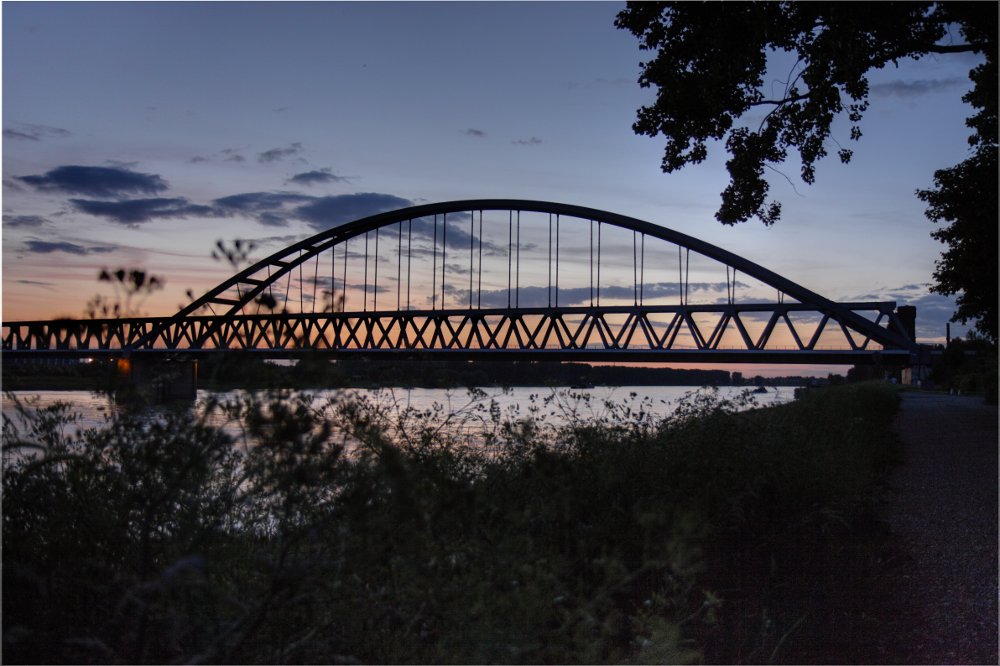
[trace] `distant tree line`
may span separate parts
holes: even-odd
[[[276,363],[263,359],[221,356],[199,359],[199,386],[211,389],[246,388],[359,388],[383,386],[437,388],[503,386],[804,386],[813,383],[813,378],[794,375],[780,377],[746,376],[740,372],[721,369],[687,369],[575,363],[500,361],[413,360],[409,361],[366,359],[332,361],[322,357],[313,357],[287,363]],[[109,388],[115,379],[114,362],[99,359],[87,362],[18,359],[3,365],[3,387],[8,390],[78,389],[103,390]]]

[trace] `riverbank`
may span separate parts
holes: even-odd
[[[635,385],[658,386],[804,386],[827,383],[815,378],[794,376],[769,378],[747,377],[724,370],[604,365],[564,362],[504,361],[481,361],[475,362],[426,359],[419,361],[364,359],[332,361],[322,357],[276,363],[257,358],[221,356],[199,360],[198,387],[208,390],[291,388],[295,389],[409,387],[432,388],[457,388],[469,386],[614,386]],[[2,369],[3,390],[109,390],[116,381],[115,366],[105,360],[88,363],[47,364],[26,362],[5,364]]]
[[[615,406],[599,422],[576,419],[556,428],[542,413],[508,421],[487,406],[479,443],[451,439],[438,413],[389,411],[363,400],[336,401],[327,411],[287,391],[262,404],[245,401],[226,418],[238,419],[256,445],[232,439],[185,413],[140,419],[115,413],[108,427],[88,430],[72,441],[57,409],[19,433],[4,430],[6,446],[39,456],[4,459],[4,653],[11,661],[134,662],[189,661],[391,663],[574,663],[795,660],[829,629],[829,598],[844,589],[837,576],[864,567],[844,560],[864,532],[895,446],[890,427],[899,398],[887,384],[862,384],[816,392],[779,407],[746,411],[742,402],[702,391],[662,421],[644,410]],[[824,661],[844,661],[841,645],[828,643]],[[362,445],[347,456],[346,436]]]

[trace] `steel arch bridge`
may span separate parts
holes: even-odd
[[[105,354],[194,356],[227,351],[284,358],[320,353],[339,358],[364,355],[612,361],[819,363],[907,362],[918,349],[909,325],[891,302],[838,303],[832,301],[738,255],[685,234],[635,218],[574,205],[526,200],[488,199],[427,204],[369,216],[327,230],[289,246],[242,270],[169,317],[3,322],[3,354],[81,357]]]

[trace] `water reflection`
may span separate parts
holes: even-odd
[[[331,417],[336,417],[335,411],[350,401],[362,401],[372,413],[381,415],[390,432],[404,438],[414,434],[414,429],[428,428],[464,439],[476,438],[496,428],[498,422],[512,423],[531,417],[545,427],[557,428],[573,420],[606,422],[641,419],[655,420],[670,416],[685,396],[700,389],[690,387],[625,386],[621,387],[567,388],[536,387],[452,389],[406,388],[315,390],[296,392],[307,397],[307,404]],[[20,426],[25,422],[15,403],[30,411],[39,411],[63,403],[75,418],[64,427],[69,436],[85,429],[99,427],[120,407],[106,394],[77,391],[18,391],[3,394],[3,416]],[[199,391],[195,405],[159,406],[147,409],[151,418],[170,409],[191,409],[192,418],[204,418],[207,424],[220,428],[238,440],[245,438],[244,426],[233,407],[256,401],[267,404],[268,392],[235,390],[220,392]],[[745,407],[777,405],[794,399],[794,387],[771,387],[765,392],[753,394]],[[745,396],[750,390],[742,387],[722,387],[717,389],[719,400],[735,400]]]

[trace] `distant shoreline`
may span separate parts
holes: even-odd
[[[260,361],[221,359],[201,362],[198,371],[199,389],[214,390],[283,388],[298,389],[450,388],[499,386],[520,387],[659,386],[805,386],[817,383],[815,378],[798,376],[766,378],[748,377],[722,369],[716,370],[679,369],[667,367],[597,366],[581,363],[428,361],[419,363],[403,364],[384,361],[339,361],[314,360],[296,365],[278,365]],[[101,391],[113,388],[115,376],[110,365],[76,364],[61,366],[14,366],[5,364],[3,368],[2,390],[61,390]]]

